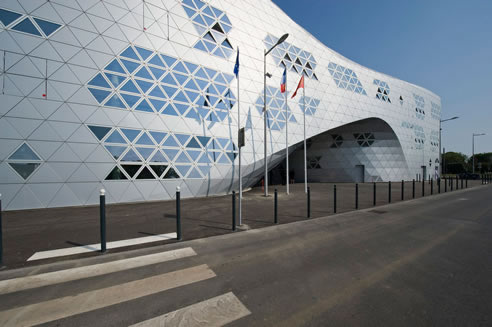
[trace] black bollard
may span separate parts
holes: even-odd
[[[437,180],[438,192],[439,195],[441,192],[441,179],[440,176]]]
[[[100,195],[100,235],[101,251],[102,253],[106,252],[106,218],[105,197],[105,190],[101,188]]]
[[[468,188],[468,178],[466,178],[465,183],[465,188]]]
[[[450,184],[450,191],[453,191],[453,187],[454,185],[452,176],[449,180]]]
[[[459,179],[457,174],[456,179],[456,190],[460,189],[459,188]]]
[[[376,206],[376,183],[373,183],[373,206]]]
[[[180,200],[180,186],[176,187],[176,229],[177,239],[178,241],[182,240],[181,220]]]
[[[310,187],[308,187],[307,190],[307,218],[311,218],[311,210],[310,193]]]
[[[235,191],[232,191],[232,231],[236,231],[236,195]]]
[[[334,213],[338,212],[337,211],[337,194],[336,185],[334,185]]]
[[[415,179],[413,179],[412,182],[412,198],[415,198]]]
[[[1,196],[2,196],[0,193],[0,270],[3,266],[3,237],[2,212],[2,200]]]
[[[358,210],[358,196],[359,190],[357,182],[355,185],[355,209]]]
[[[445,191],[446,194],[447,190],[447,179],[445,176],[444,180],[445,188],[444,192]]]
[[[388,203],[391,203],[392,198],[391,197],[391,192],[392,194],[391,189],[391,181],[389,181],[388,184]]]
[[[278,224],[278,193],[277,189],[275,189],[274,194],[274,224]]]
[[[462,177],[461,179],[461,189],[465,188],[464,187],[464,182]]]
[[[425,184],[426,183],[422,182],[422,197],[426,196],[425,195]]]
[[[433,188],[434,182],[433,184],[433,179],[431,179],[431,195],[433,195]]]
[[[401,200],[404,201],[404,180],[402,180],[401,185]]]

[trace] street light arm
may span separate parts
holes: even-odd
[[[275,47],[276,47],[282,43],[288,38],[289,34],[287,33],[285,34],[280,38],[279,39],[275,45],[268,50],[265,54],[266,57]]]

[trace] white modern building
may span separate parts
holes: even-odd
[[[244,187],[255,185],[264,177],[263,59],[265,49],[270,49],[284,33],[290,36],[267,56],[267,123],[268,167],[274,169],[285,160],[286,122],[288,126],[291,167],[295,181],[303,182],[303,116],[305,110],[308,142],[308,181],[391,181],[435,177],[439,164],[439,142],[440,98],[428,90],[361,66],[330,49],[294,22],[270,0],[1,0],[0,5],[0,187],[4,209],[8,210],[96,204],[101,187],[105,189],[110,203],[172,199],[178,185],[185,198],[227,193],[238,188],[238,161],[237,136],[238,126],[246,128],[246,143],[242,150],[242,171]],[[305,77],[306,97],[289,98],[303,73]],[[289,101],[280,92],[280,81],[287,66]],[[240,50],[240,87],[233,72],[238,46]]]

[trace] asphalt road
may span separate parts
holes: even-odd
[[[0,321],[0,325],[87,326],[126,326],[153,319],[145,325],[194,326],[210,325],[255,326],[492,326],[492,204],[492,189],[489,185],[480,187],[322,218],[161,246],[47,265],[0,272]],[[172,252],[171,259],[162,257],[150,259],[149,255],[164,256]],[[27,277],[32,279],[12,279]]]

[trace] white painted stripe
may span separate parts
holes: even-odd
[[[90,245],[66,248],[39,252],[37,252],[26,261],[31,261],[52,258],[72,255],[84,253],[100,251],[101,249],[100,243]],[[130,246],[155,242],[173,239],[177,238],[176,233],[170,233],[168,234],[163,234],[139,238],[109,242],[107,244],[107,249],[111,249]]]
[[[251,314],[251,313],[231,291],[223,295],[201,302],[177,310],[131,326],[129,327],[143,327],[166,326],[185,326],[189,327],[200,326],[223,326]]]
[[[209,279],[217,276],[206,264],[194,267],[163,274],[106,288],[38,303],[12,309],[0,312],[0,326],[33,326],[87,312],[132,300],[189,284]]]
[[[110,262],[81,267],[74,268],[35,275],[0,281],[0,294],[5,294],[30,289],[82,279],[98,276],[164,262],[197,255],[191,247],[175,250],[154,254],[119,260]]]

